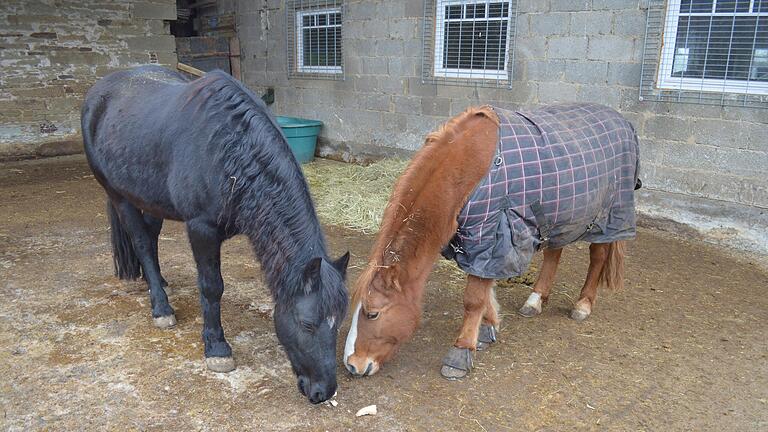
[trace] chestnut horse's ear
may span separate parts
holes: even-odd
[[[320,270],[322,262],[322,257],[315,257],[310,260],[306,266],[304,270],[303,276],[305,281],[308,281],[316,279],[320,276]]]
[[[342,278],[346,278],[346,272],[349,262],[350,256],[350,252],[348,251],[333,263],[334,268],[341,274]]]

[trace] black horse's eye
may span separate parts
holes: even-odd
[[[366,318],[369,320],[375,320],[379,318],[380,312],[376,311],[377,312],[366,312]]]
[[[305,321],[301,321],[301,325],[303,328],[305,330],[310,333],[314,333],[315,329],[315,325],[311,323]]]

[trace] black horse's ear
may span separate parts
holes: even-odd
[[[350,252],[348,251],[333,263],[333,265],[340,274],[344,277],[346,276],[346,272],[349,262],[350,256]]]
[[[304,270],[304,280],[307,281],[319,278],[322,261],[322,257],[315,257],[310,260],[306,266]]]

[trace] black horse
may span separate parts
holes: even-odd
[[[196,263],[204,323],[202,332],[207,368],[217,372],[229,372],[235,368],[230,345],[225,339],[220,318],[220,302],[224,290],[220,268],[221,242],[239,233],[249,237],[275,302],[274,316],[276,333],[286,351],[298,380],[299,389],[314,404],[332,397],[336,389],[336,343],[338,328],[346,313],[348,298],[344,282],[349,254],[331,262],[304,177],[278,125],[262,101],[229,75],[217,70],[191,82],[179,74],[153,65],[110,74],[96,83],[87,94],[82,110],[82,131],[88,163],[107,194],[116,275],[125,280],[143,276],[148,285],[155,325],[165,328],[177,323],[165,292],[158,261],[158,238],[164,219],[184,221]]]

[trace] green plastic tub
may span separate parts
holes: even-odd
[[[299,163],[305,163],[310,162],[314,159],[317,137],[323,124],[321,121],[285,116],[277,116],[277,120],[287,139],[289,146]]]

